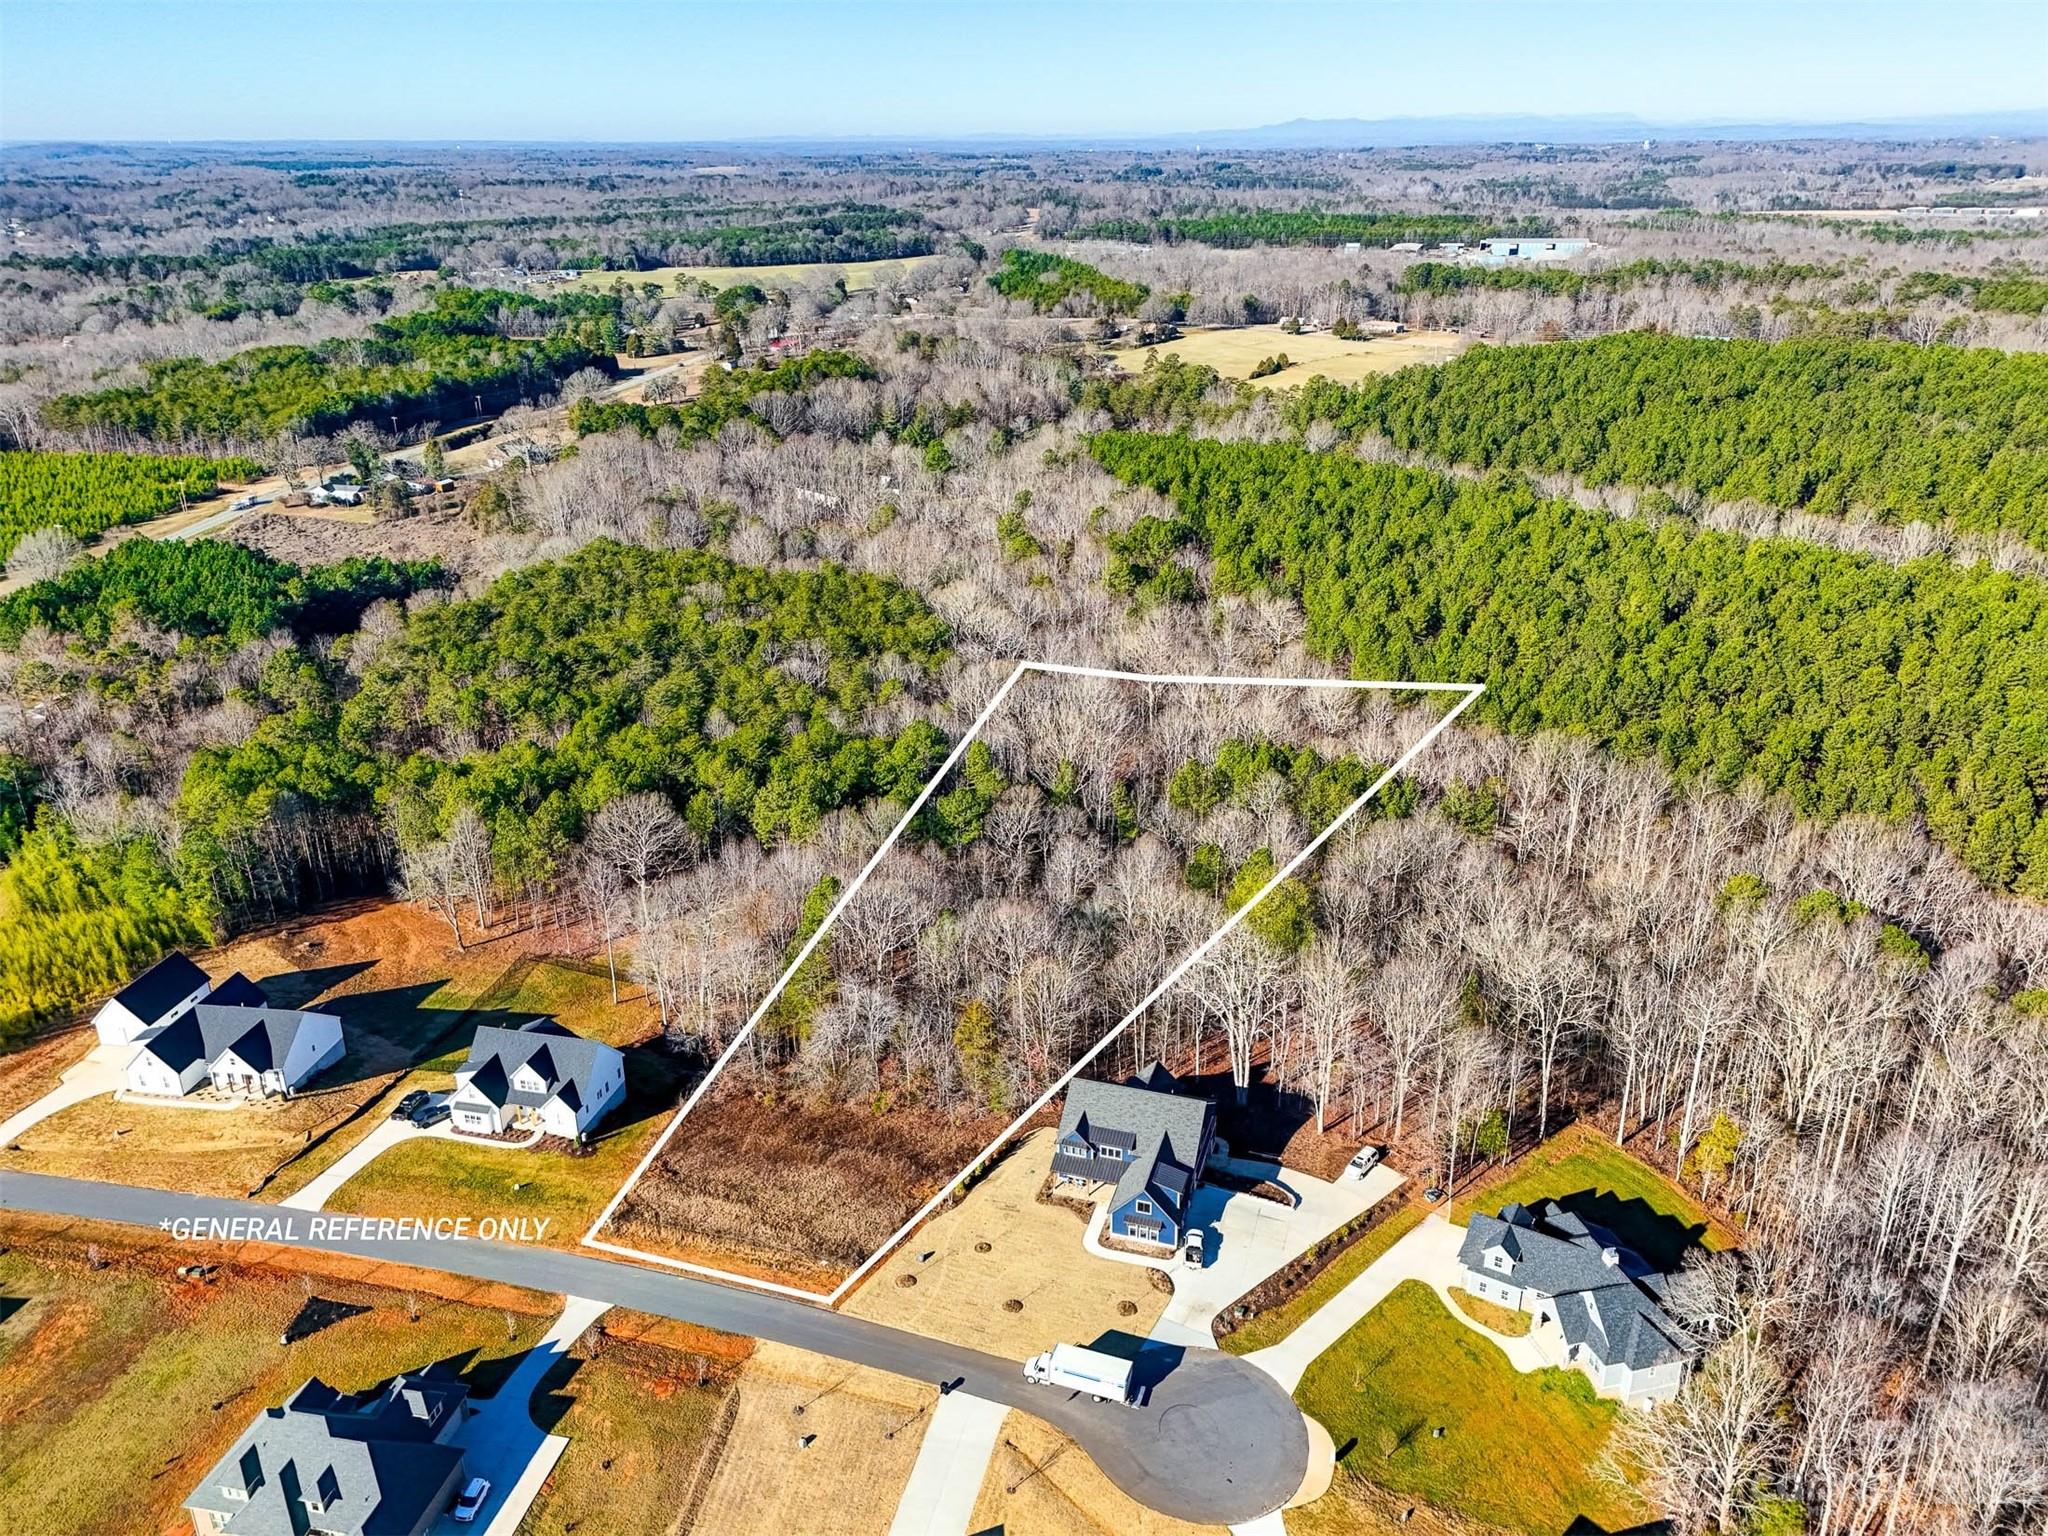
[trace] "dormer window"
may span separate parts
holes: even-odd
[[[1506,1252],[1500,1249],[1493,1249],[1486,1252],[1485,1259],[1488,1268],[1498,1273],[1509,1274],[1512,1270],[1512,1264]]]
[[[1097,1155],[1106,1160],[1122,1160],[1123,1156],[1122,1149],[1112,1146],[1105,1146],[1097,1149]]]

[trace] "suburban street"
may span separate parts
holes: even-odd
[[[1287,1393],[1265,1371],[1218,1351],[1147,1345],[1137,1357],[1138,1406],[1097,1403],[1023,1381],[1020,1363],[813,1306],[630,1264],[547,1249],[457,1240],[311,1238],[307,1215],[263,1204],[23,1173],[0,1174],[0,1208],[158,1228],[171,1221],[291,1222],[299,1234],[279,1239],[285,1244],[422,1267],[603,1302],[780,1343],[1003,1403],[1040,1417],[1077,1441],[1119,1488],[1158,1512],[1197,1523],[1237,1524],[1268,1514],[1294,1495],[1306,1473],[1310,1443],[1303,1418]]]

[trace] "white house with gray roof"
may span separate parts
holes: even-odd
[[[181,1097],[207,1087],[220,1096],[257,1099],[289,1096],[311,1078],[340,1059],[346,1049],[340,1020],[335,1014],[273,1007],[259,986],[237,972],[215,987],[193,966],[203,987],[196,1000],[183,1000],[137,1038],[137,1049],[123,1072],[127,1092],[150,1097]],[[185,989],[190,977],[180,972],[165,991]]]
[[[498,1135],[529,1129],[569,1139],[580,1139],[625,1097],[624,1055],[615,1048],[579,1036],[550,1019],[536,1019],[520,1029],[479,1026],[465,1062],[456,1071],[456,1087],[448,1102],[454,1129],[476,1135]]]
[[[1496,1217],[1474,1212],[1459,1251],[1463,1287],[1482,1299],[1532,1317],[1532,1337],[1563,1365],[1580,1368],[1602,1394],[1641,1406],[1670,1400],[1677,1393],[1694,1351],[1684,1332],[1665,1308],[1670,1283],[1605,1230],[1548,1201],[1538,1212],[1511,1202]]]
[[[1110,1186],[1108,1225],[1110,1233],[1130,1240],[1176,1246],[1185,1228],[1188,1206],[1214,1143],[1215,1110],[1210,1101],[1179,1095],[1174,1077],[1156,1063],[1122,1084],[1080,1079],[1070,1084],[1052,1157],[1053,1178],[1060,1183]]]
[[[101,1043],[118,1044],[133,1042],[151,1031],[167,1025],[207,996],[212,986],[206,973],[183,953],[174,951],[143,972],[101,1006],[93,1021]]]
[[[463,1451],[451,1441],[464,1418],[469,1390],[460,1382],[403,1374],[378,1392],[350,1396],[312,1377],[280,1407],[263,1411],[184,1502],[199,1536],[416,1536],[429,1530],[464,1484]]]

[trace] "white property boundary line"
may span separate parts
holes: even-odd
[[[1369,786],[1208,937],[1177,964],[1136,1006],[1076,1061],[962,1170],[962,1175],[993,1157],[1016,1132],[1242,921],[1259,904],[1369,802],[1485,691],[1482,684],[1317,678],[1295,679],[1143,673],[1029,660],[1018,664],[800,950],[583,1237],[584,1246],[797,1299],[833,1306],[944,1201],[960,1179],[951,1179],[900,1228],[830,1293],[790,1286],[604,1241],[597,1236],[830,929],[1015,686],[1029,672],[1141,683],[1458,693],[1463,697]]]

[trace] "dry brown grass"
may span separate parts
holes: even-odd
[[[63,1072],[83,1059],[96,1043],[96,1036],[89,1027],[71,1028],[36,1040],[16,1051],[0,1054],[0,1122],[5,1120],[55,1087]]]
[[[1064,1342],[1089,1342],[1112,1328],[1143,1336],[1163,1312],[1169,1296],[1150,1285],[1148,1270],[1094,1257],[1081,1246],[1086,1221],[1071,1208],[1040,1202],[1035,1196],[1049,1173],[1053,1135],[1042,1129],[1030,1133],[954,1206],[937,1215],[863,1281],[842,1307],[850,1313],[928,1336],[1020,1359]],[[1008,1313],[1002,1303],[1011,1298],[1024,1300],[1022,1312]],[[906,1289],[898,1281],[913,1274],[919,1283]],[[1126,1302],[1137,1309],[1126,1316],[1119,1307]]]
[[[1119,1490],[1073,1442],[1035,1418],[1013,1411],[1005,1417],[978,1496],[970,1526],[973,1531],[1000,1530],[1007,1536],[1221,1536],[1224,1528],[1196,1526],[1152,1511]]]
[[[830,1289],[875,1251],[930,1197],[955,1179],[1003,1125],[992,1116],[959,1122],[907,1108],[879,1115],[862,1106],[757,1095],[743,1085],[715,1088],[684,1120],[671,1142],[619,1210],[612,1240],[690,1261],[819,1289]]]
[[[1442,1511],[1411,1497],[1398,1496],[1341,1471],[1326,1494],[1311,1504],[1285,1511],[1283,1518],[1288,1536],[1513,1536],[1506,1530]]]
[[[1283,353],[1291,360],[1287,368],[1252,382],[1263,388],[1291,388],[1317,375],[1346,384],[1416,364],[1441,362],[1457,355],[1469,343],[1456,333],[1425,331],[1347,341],[1323,331],[1289,336],[1275,324],[1218,330],[1191,330],[1176,340],[1148,348],[1120,350],[1108,354],[1124,371],[1141,372],[1150,353],[1174,355],[1191,364],[1211,366],[1228,379],[1246,380],[1260,361]]]
[[[740,1374],[737,1414],[689,1530],[698,1536],[879,1536],[887,1532],[913,1465],[936,1390],[889,1375],[765,1342]],[[817,1437],[805,1448],[797,1444],[805,1434]]]

